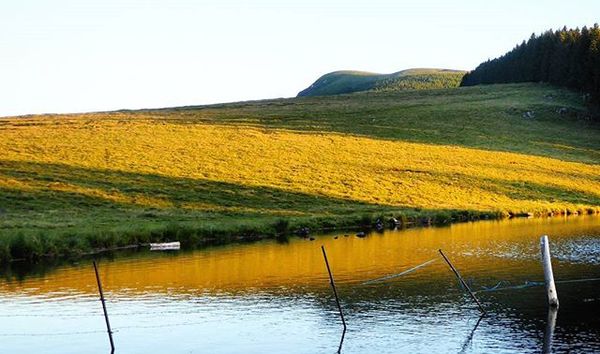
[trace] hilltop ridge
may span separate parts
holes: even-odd
[[[298,93],[298,97],[334,95],[373,90],[381,91],[388,90],[425,89],[458,87],[462,78],[466,72],[457,70],[447,69],[423,68],[413,68],[395,72],[390,74],[384,74],[361,71],[345,70],[331,72],[324,75],[319,78],[307,88]]]

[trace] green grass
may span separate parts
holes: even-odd
[[[429,90],[377,92],[373,91],[324,97],[306,97],[291,99],[266,100],[205,106],[193,106],[149,111],[168,115],[155,116],[157,120],[165,120],[191,124],[199,121],[222,124],[247,125],[272,129],[285,129],[310,132],[327,131],[390,140],[445,145],[453,145],[497,151],[514,152],[596,164],[600,161],[600,126],[596,123],[577,118],[586,114],[586,109],[578,93],[546,84],[505,84]],[[524,119],[523,114],[529,111],[535,111],[535,119]],[[568,113],[564,115],[557,114],[557,109],[568,108]]]
[[[91,251],[143,243],[179,240],[188,247],[207,242],[223,242],[292,235],[302,227],[310,227],[313,231],[357,227],[371,227],[377,218],[388,219],[392,216],[404,221],[404,227],[412,223],[443,224],[451,222],[496,217],[493,213],[449,210],[426,210],[406,208],[396,208],[301,193],[286,192],[276,188],[250,187],[218,182],[204,182],[193,179],[167,177],[159,175],[132,173],[69,167],[64,165],[11,163],[0,162],[0,175],[18,178],[52,181],[105,190],[118,190],[130,196],[156,194],[166,196],[177,205],[192,202],[230,208],[252,206],[250,211],[198,211],[173,208],[155,208],[116,203],[100,198],[95,198],[74,193],[58,193],[48,190],[31,193],[0,188],[0,206],[10,206],[0,218],[0,260],[17,259],[35,260],[44,256],[65,257],[81,255]],[[284,215],[278,215],[268,211],[275,207]],[[300,212],[303,216],[292,216]]]
[[[430,89],[458,87],[465,72],[461,71],[444,69],[409,69],[389,74],[380,74],[357,71],[338,71],[326,74],[321,77],[309,87],[298,94],[298,97],[336,95],[370,90],[383,91],[391,91],[417,89]]]
[[[164,134],[178,128],[191,131],[232,128],[239,129],[240,134],[264,134],[286,138],[300,134],[317,142],[341,139],[335,143],[344,149],[352,148],[341,144],[350,138],[370,139],[377,148],[391,142],[411,142],[446,148],[451,155],[453,146],[475,148],[472,161],[485,165],[476,151],[511,152],[585,164],[587,169],[555,171],[557,178],[571,178],[591,183],[577,188],[542,184],[534,179],[523,181],[458,174],[450,168],[446,174],[404,166],[410,161],[420,161],[420,156],[401,156],[389,161],[389,169],[375,168],[371,171],[345,176],[355,166],[341,165],[332,173],[345,178],[339,184],[354,183],[347,188],[376,188],[388,174],[409,174],[416,181],[446,182],[455,179],[461,188],[474,187],[515,201],[548,203],[575,212],[595,212],[600,204],[600,195],[594,185],[600,181],[600,126],[577,117],[584,116],[585,109],[576,93],[547,85],[520,84],[483,86],[438,90],[366,92],[335,96],[269,100],[204,106],[43,117],[0,119],[0,138],[6,142],[0,162],[0,200],[0,260],[74,256],[95,250],[156,241],[181,240],[187,247],[208,241],[223,242],[291,234],[305,226],[315,230],[371,225],[375,219],[394,217],[415,224],[443,224],[455,221],[495,217],[506,214],[506,210],[482,208],[473,199],[473,207],[450,208],[436,206],[435,195],[430,207],[377,201],[386,194],[369,197],[344,197],[326,189],[302,190],[300,180],[284,184],[279,176],[269,175],[267,164],[250,183],[226,181],[204,164],[196,176],[186,169],[188,159],[159,166],[179,168],[173,171],[145,168],[153,159],[143,155],[137,161],[125,160],[119,165],[110,161],[120,157],[118,149],[129,151],[134,140],[137,121],[149,122],[156,132],[144,149],[150,151],[154,144],[173,153],[192,144],[211,144],[215,142],[189,140],[176,132],[166,137],[179,137],[182,141],[160,141],[159,130],[165,128]],[[87,130],[100,133],[128,125],[115,146],[109,144],[112,135],[107,135],[106,146],[92,146],[100,152],[96,160],[72,160],[73,150],[64,150],[68,143],[59,136],[72,130],[76,133]],[[22,142],[6,140],[21,128],[36,134],[38,124],[42,137],[58,132],[59,140],[43,151],[41,141],[33,141],[25,149],[16,147]],[[262,155],[273,154],[268,141],[248,164],[255,164]],[[216,144],[230,144],[232,154],[243,154],[234,141],[224,142],[217,139]],[[514,155],[523,171],[527,171],[526,160]],[[279,163],[287,166],[293,162],[284,153]],[[145,201],[151,198],[169,202],[164,206]],[[535,119],[525,119],[522,115],[527,111],[535,111]],[[556,112],[561,107],[568,107],[568,113],[561,115]],[[346,178],[367,178],[358,182],[346,182]],[[170,159],[173,155],[156,156],[156,160]],[[214,169],[223,167],[217,155]],[[357,156],[355,163],[372,162]],[[365,159],[376,158],[380,152],[374,148],[374,154]],[[529,210],[515,209],[515,215]],[[190,208],[185,205],[208,206]]]

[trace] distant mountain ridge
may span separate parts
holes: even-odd
[[[313,96],[321,96],[341,94],[372,90],[396,90],[442,88],[458,87],[466,71],[447,69],[419,68],[413,68],[389,74],[383,74],[359,71],[336,71],[323,75],[307,88],[298,93],[298,97]]]

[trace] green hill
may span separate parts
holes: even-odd
[[[382,91],[387,90],[426,89],[458,87],[465,72],[463,71],[444,69],[427,69],[419,68],[417,69],[409,69],[389,74],[382,74],[358,71],[337,71],[326,74],[322,76],[310,86],[299,93],[298,97],[333,95],[372,90]]]

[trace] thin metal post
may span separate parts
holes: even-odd
[[[439,252],[461,283],[470,295],[472,299],[476,302],[482,314],[486,314],[486,312],[483,308],[481,304],[469,287],[463,279],[459,273],[442,251],[443,250],[439,249]]]
[[[330,283],[333,290],[337,305],[343,325],[344,329],[344,333],[347,327],[339,299],[336,288],[333,276],[329,265],[328,260],[324,246],[322,245],[321,247],[325,262],[329,276],[330,280]]]
[[[458,353],[465,353],[468,348],[468,346],[472,343],[473,337],[480,323],[485,316],[483,313],[479,318],[474,327],[467,338],[463,345],[461,351]]]
[[[98,271],[96,262],[94,260],[93,263],[96,278],[99,292],[104,314],[106,325],[111,347],[111,353],[114,353],[115,348],[114,345],[112,334],[112,332],[106,307],[105,302],[105,298],[104,298],[102,286]]]
[[[337,354],[341,354],[341,352],[345,336],[346,330],[346,328],[344,328],[342,334],[338,348]]]

